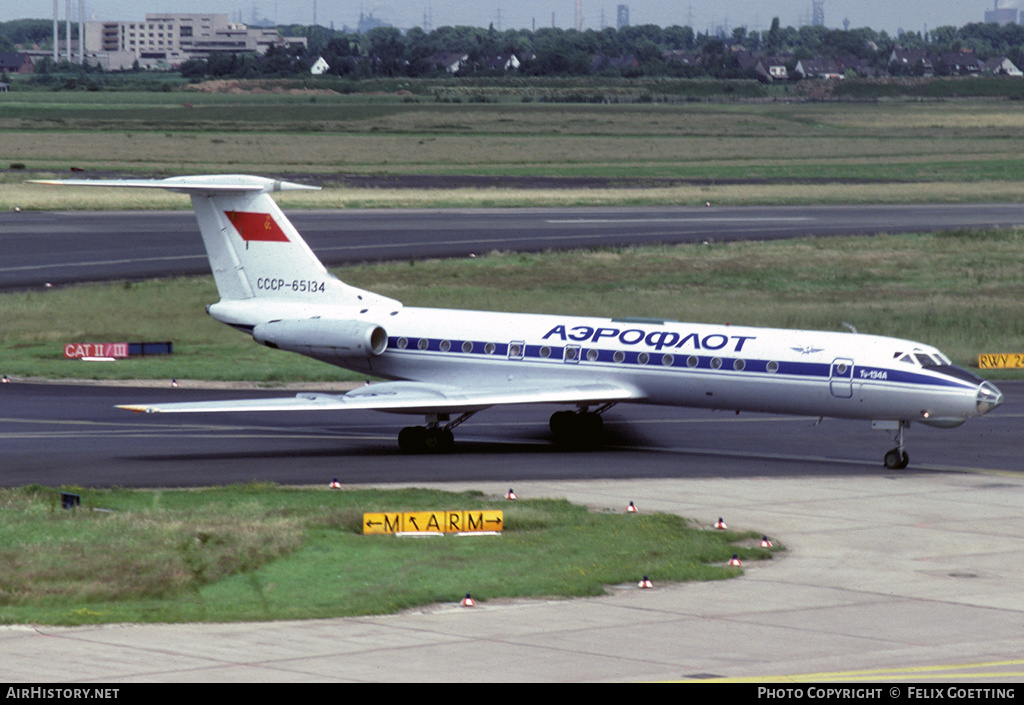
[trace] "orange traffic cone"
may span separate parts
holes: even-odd
[[[733,554],[732,558],[728,562],[728,566],[742,566],[742,563],[738,557],[738,554]]]
[[[767,536],[763,536],[760,543],[760,548],[771,548],[773,543],[769,540]]]

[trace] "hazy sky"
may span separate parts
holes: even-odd
[[[142,20],[148,12],[219,12],[248,23],[255,14],[284,23],[312,24],[315,5],[317,23],[330,26],[356,25],[361,11],[400,27],[423,26],[426,16],[433,26],[466,25],[532,29],[552,26],[552,13],[556,27],[574,28],[576,0],[294,0],[85,0],[86,19],[119,20]],[[582,0],[583,27],[588,28],[614,27],[617,4],[628,4],[631,24],[690,25],[699,31],[744,26],[751,30],[766,30],[776,15],[784,27],[810,24],[811,0],[601,0]],[[847,18],[851,28],[869,27],[894,34],[899,29],[919,31],[945,25],[959,26],[984,20],[984,11],[993,8],[994,0],[837,0],[824,0],[825,25],[840,29]],[[53,0],[0,0],[0,20],[52,17]],[[65,16],[66,0],[59,0],[61,19]],[[77,18],[78,0],[72,0],[72,17]],[[1000,0],[1003,7],[1019,0]]]

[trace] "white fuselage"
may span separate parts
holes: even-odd
[[[911,341],[860,334],[657,321],[402,307],[360,311],[302,307],[301,313],[288,307],[270,313],[272,317],[318,317],[328,320],[363,320],[380,326],[387,332],[387,347],[381,355],[369,356],[324,345],[292,350],[332,364],[384,378],[513,391],[519,387],[600,381],[632,388],[644,403],[817,416],[921,422],[944,426],[956,425],[987,410],[978,407],[983,382],[953,365],[922,366],[913,354],[946,360],[935,348]],[[211,306],[211,315],[244,329],[268,319],[265,303],[259,311],[234,301],[228,316]]]

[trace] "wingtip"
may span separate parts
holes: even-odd
[[[158,412],[158,409],[143,405],[117,405],[117,408],[124,410],[131,411],[135,413],[154,413]]]

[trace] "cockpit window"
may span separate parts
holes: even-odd
[[[954,378],[982,385],[982,380],[972,373],[953,364],[949,357],[936,350],[928,354],[918,350],[909,353],[895,352],[893,357],[903,363],[947,375]]]
[[[952,365],[952,361],[942,353],[937,351],[931,353],[927,353],[918,351],[913,353],[895,352],[893,357],[904,363],[923,367],[946,366]]]

